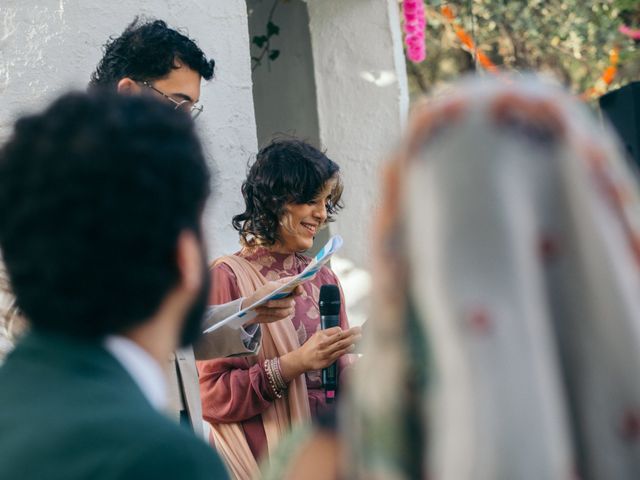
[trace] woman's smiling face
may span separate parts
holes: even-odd
[[[327,205],[331,198],[331,195],[337,183],[336,179],[332,178],[323,186],[321,190],[315,198],[309,202],[301,204],[292,203],[286,204],[286,211],[282,218],[278,227],[278,236],[280,240],[273,246],[273,251],[281,253],[290,253],[301,252],[311,248],[315,236],[326,221],[327,217]]]

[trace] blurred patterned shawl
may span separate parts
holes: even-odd
[[[375,227],[374,306],[364,356],[354,377],[349,399],[342,412],[343,435],[349,446],[347,478],[464,480],[625,479],[640,478],[640,206],[638,186],[611,133],[598,124],[586,107],[566,94],[534,79],[470,80],[458,84],[451,92],[416,108],[403,146],[384,171],[382,204]]]

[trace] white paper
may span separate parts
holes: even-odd
[[[206,329],[203,333],[206,334],[216,330],[226,325],[238,329],[251,320],[257,315],[255,311],[256,308],[272,300],[280,299],[287,296],[299,285],[313,278],[323,265],[327,263],[333,254],[340,249],[343,243],[343,239],[338,234],[331,238],[312,260],[306,268],[299,274],[294,277],[288,282],[253,304],[247,307]],[[208,309],[207,315],[211,313]]]

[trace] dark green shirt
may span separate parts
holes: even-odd
[[[226,479],[228,475],[215,452],[186,429],[175,424],[151,406],[142,392],[119,362],[97,342],[90,342],[41,333],[30,333],[17,346],[0,369],[0,480],[151,479],[155,480]]]

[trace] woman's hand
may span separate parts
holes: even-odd
[[[258,323],[270,323],[281,320],[293,315],[295,304],[295,297],[303,292],[302,286],[298,285],[287,297],[270,301],[255,309],[257,316],[244,325],[248,325]],[[241,308],[245,308],[253,304],[272,293],[283,285],[290,281],[293,277],[288,277],[277,280],[268,282],[259,288],[250,296],[243,299]]]
[[[354,345],[361,337],[361,327],[353,327],[347,330],[342,330],[339,326],[324,330],[320,330],[313,335],[299,348],[280,357],[280,366],[283,379],[287,382],[308,371],[320,370],[333,364],[341,356],[354,350]]]

